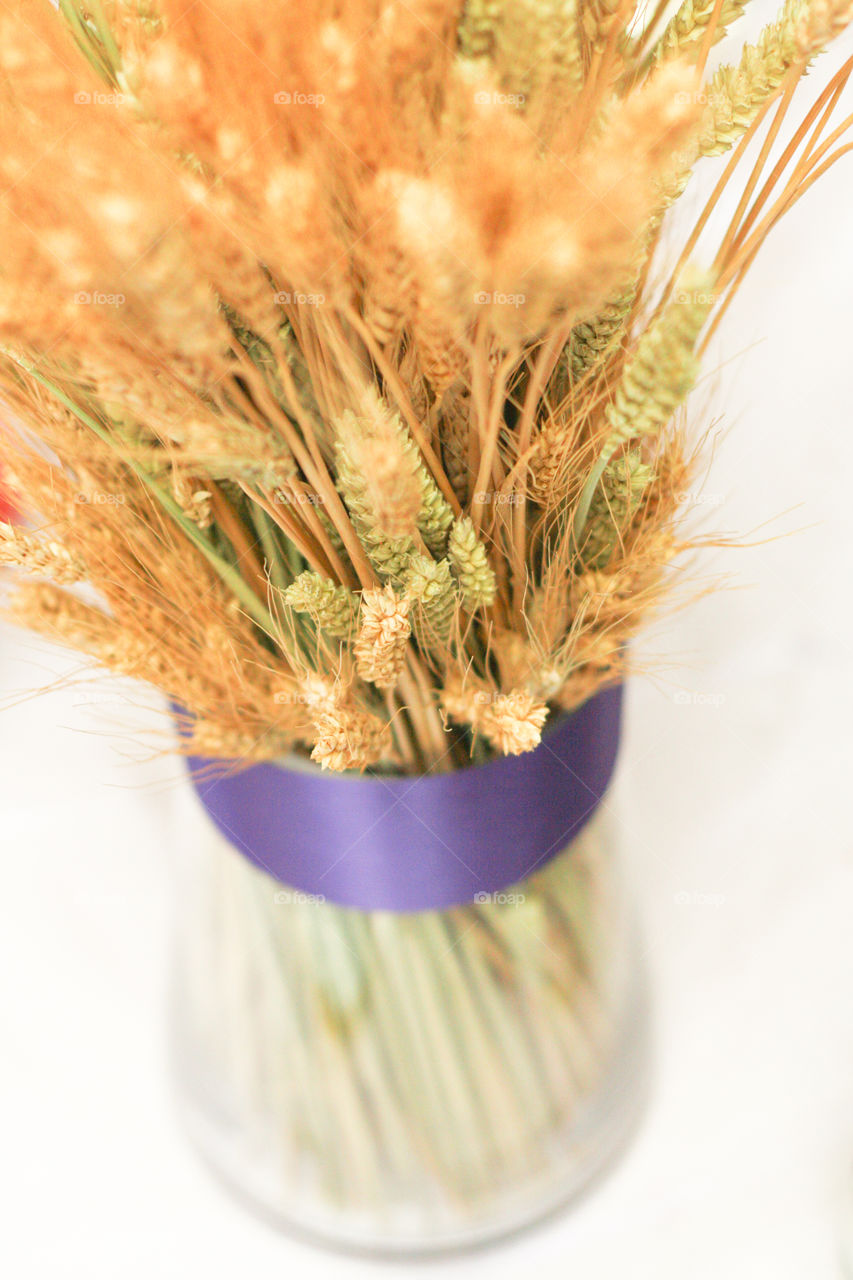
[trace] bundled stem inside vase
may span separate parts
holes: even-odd
[[[177,993],[179,1065],[200,1143],[260,1200],[302,1226],[343,1235],[445,1243],[478,1226],[509,1228],[514,1220],[580,1184],[623,1136],[626,1112],[633,1115],[641,1092],[636,1027],[639,978],[620,872],[601,816],[563,853],[518,886],[455,910],[397,914],[342,908],[283,886],[249,864],[210,829],[186,855],[192,904],[182,924]],[[213,1114],[232,1148],[218,1154],[208,1132]]]

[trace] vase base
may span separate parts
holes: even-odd
[[[193,1147],[220,1183],[269,1224],[304,1241],[339,1251],[400,1259],[470,1250],[494,1244],[560,1214],[611,1169],[626,1149],[639,1124],[648,1092],[650,1047],[648,990],[645,981],[636,981],[640,989],[631,994],[622,1033],[612,1055],[610,1067],[570,1128],[548,1140],[547,1168],[490,1197],[481,1209],[431,1206],[410,1213],[395,1205],[381,1224],[374,1212],[361,1214],[332,1205],[318,1206],[317,1197],[300,1198],[298,1180],[283,1193],[280,1171],[258,1150],[251,1157],[227,1123],[212,1123],[211,1108],[199,1101],[198,1083],[186,1069],[190,1058],[184,1049],[178,1001],[173,1002],[174,1075],[183,1124]]]

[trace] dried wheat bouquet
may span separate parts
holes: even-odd
[[[28,533],[3,528],[0,556],[35,579],[15,592],[12,615],[116,671],[156,684],[193,717],[187,751],[254,762],[304,749],[325,768],[420,772],[535,748],[547,719],[622,677],[628,640],[666,590],[685,539],[676,525],[693,449],[678,411],[694,384],[703,345],[771,227],[847,146],[832,117],[852,67],[848,61],[819,94],[779,159],[775,146],[801,77],[852,15],[850,0],[791,0],[735,61],[705,72],[713,48],[744,9],[744,0],[686,0],[675,12],[622,0],[314,0],[309,4],[247,0],[90,0],[10,0],[0,15],[0,182],[3,447],[32,516]],[[701,218],[660,266],[661,224],[701,159],[722,156],[719,182]],[[697,266],[693,252],[717,200],[735,182],[743,196],[718,248]]]
[[[211,1161],[269,1211],[336,1239],[390,1249],[473,1243],[530,1220],[587,1182],[624,1139],[635,1111],[643,1052],[642,966],[602,802],[619,732],[611,722],[604,772],[591,733],[567,764],[553,746],[589,716],[616,713],[632,635],[676,584],[691,535],[678,524],[698,450],[685,407],[710,336],[773,225],[850,145],[839,107],[853,58],[801,102],[798,83],[853,15],[853,0],[791,0],[732,63],[716,46],[749,0],[302,0],[7,0],[0,8],[0,390],[3,448],[27,522],[0,525],[0,560],[14,567],[10,615],[106,667],[159,688],[179,711],[182,747],[213,822],[183,843],[196,878],[183,894],[174,1042],[191,1125]],[[701,161],[716,163],[716,185],[695,219],[666,218]],[[210,797],[239,796],[230,826]]]

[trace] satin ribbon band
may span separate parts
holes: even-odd
[[[544,865],[576,837],[601,803],[613,774],[620,734],[622,688],[615,686],[602,690],[576,711],[557,719],[535,751],[443,774],[388,778],[377,775],[339,775],[266,763],[231,772],[219,761],[189,756],[190,777],[206,811],[227,840],[257,866],[292,889],[350,907],[401,912],[442,909],[498,894]]]

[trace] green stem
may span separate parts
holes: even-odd
[[[250,503],[250,517],[260,540],[267,558],[269,575],[273,584],[278,590],[283,592],[290,583],[291,578],[285,574],[279,548],[276,542],[273,523],[263,508],[254,503]]]
[[[610,457],[606,445],[598,460],[593,467],[585,483],[578,502],[573,521],[573,539],[576,547],[579,546],[595,491]]]
[[[110,85],[117,84],[116,73],[104,56],[115,57],[116,65],[120,65],[120,54],[101,12],[97,35],[83,18],[73,0],[59,0],[59,9],[70,27],[82,52],[100,78]],[[97,40],[101,42],[103,49],[99,48]],[[98,1],[94,0],[93,10]]]

